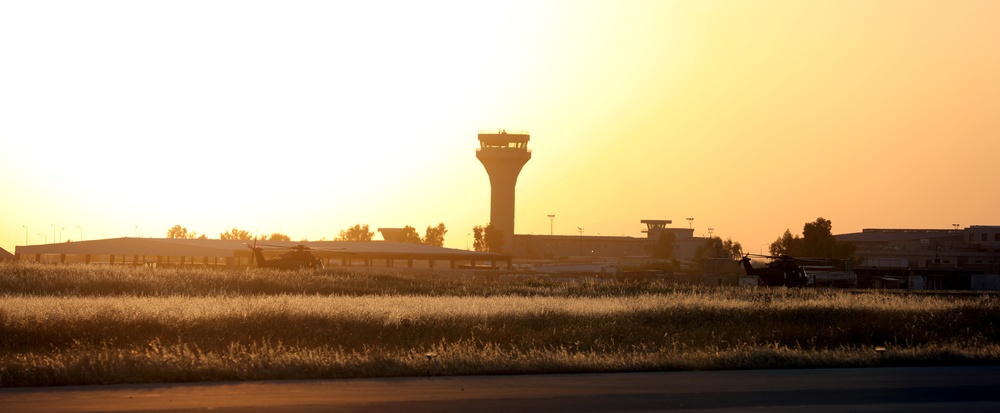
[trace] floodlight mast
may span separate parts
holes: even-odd
[[[502,252],[509,253],[513,251],[515,204],[515,188],[517,178],[522,168],[531,157],[531,151],[526,147],[530,137],[527,132],[515,132],[509,133],[505,130],[501,129],[495,133],[489,132],[479,132],[478,137],[481,146],[477,151],[476,156],[484,166],[489,176],[491,185],[491,204],[490,223],[494,229],[501,231],[503,242]]]

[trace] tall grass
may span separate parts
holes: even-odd
[[[0,385],[13,386],[180,381],[534,373],[698,369],[810,367],[980,363],[1000,362],[1000,300],[986,295],[961,298],[869,292],[848,293],[836,290],[684,287],[668,283],[565,282],[519,277],[491,281],[327,272],[206,271],[132,269],[107,267],[47,267],[35,265],[0,265]]]
[[[433,296],[470,295],[482,296],[497,295],[572,295],[588,296],[624,295],[675,290],[677,286],[670,282],[624,283],[612,283],[596,279],[568,282],[541,277],[511,275],[503,276],[449,275],[445,273],[433,273],[417,276],[396,274],[390,270],[380,273],[357,272],[350,269],[335,269],[315,271],[283,271],[263,268],[243,269],[171,268],[151,268],[124,266],[52,266],[30,263],[0,263],[0,293],[13,294],[76,296],[115,296],[124,295],[157,296],[167,295],[212,296],[234,294],[247,295],[301,294],[378,295],[429,295]]]

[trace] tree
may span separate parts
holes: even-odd
[[[179,225],[176,225],[168,229],[166,237],[170,239],[207,239],[207,236],[203,234],[199,235],[195,232],[188,232],[187,228]]]
[[[484,230],[484,235],[487,251],[493,253],[499,253],[503,252],[504,242],[504,235],[502,230],[496,228],[489,224]]]
[[[723,254],[728,253],[728,257],[734,259],[738,259],[743,256],[743,252],[742,245],[738,242],[732,241],[728,236],[723,245]]]
[[[474,238],[474,242],[473,246],[476,251],[485,252],[499,253],[503,251],[504,242],[502,230],[497,229],[492,226],[492,224],[488,224],[487,226],[477,226],[473,228]]]
[[[770,249],[771,255],[786,255],[798,257],[819,257],[837,259],[844,259],[850,257],[856,250],[856,246],[848,242],[837,242],[832,233],[832,221],[819,217],[815,221],[804,224],[802,237],[793,236],[787,228],[784,234],[771,244]]]
[[[437,227],[433,227],[429,226],[427,227],[423,241],[424,244],[434,246],[443,247],[444,241],[444,235],[448,232],[443,222],[439,223]]]
[[[269,241],[289,241],[291,240],[289,236],[284,234],[278,233],[271,233],[273,234],[261,239],[265,239]]]
[[[403,229],[403,237],[402,242],[407,243],[422,244],[421,239],[414,227],[410,226],[405,226]]]
[[[473,245],[473,250],[479,252],[486,251],[486,245],[483,234],[483,226],[477,226],[473,228],[473,239],[474,237]]]
[[[712,258],[721,258],[738,259],[742,257],[742,247],[739,242],[735,242],[728,238],[724,241],[719,237],[709,237],[703,245],[699,246],[696,250],[695,255],[696,260]]]
[[[783,235],[770,244],[769,251],[771,255],[791,255],[796,254],[802,248],[797,245],[801,243],[801,238],[797,236],[793,236],[787,228]]]
[[[356,224],[356,225],[345,230],[341,230],[339,234],[335,239],[335,241],[371,241],[373,237],[374,233],[369,230],[369,224],[360,225],[362,224]]]
[[[240,230],[236,228],[231,228],[229,232],[220,233],[220,239],[225,240],[250,240],[254,238],[249,232],[244,230]]]
[[[181,227],[179,224],[172,227],[167,231],[166,238],[171,239],[184,239],[188,238],[187,235],[188,230],[184,227]]]

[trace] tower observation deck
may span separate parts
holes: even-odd
[[[477,151],[476,156],[484,166],[489,176],[491,185],[491,203],[490,224],[496,229],[501,231],[504,239],[503,252],[508,253],[513,251],[515,204],[515,187],[517,178],[523,166],[531,158],[531,152],[527,147],[530,135],[526,132],[515,132],[509,133],[501,129],[497,133],[479,132],[478,137],[481,146]]]

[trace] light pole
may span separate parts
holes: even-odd
[[[554,235],[554,219],[555,215],[554,214],[551,214],[547,215],[550,220],[550,236]]]
[[[708,228],[709,238],[712,238],[713,234],[714,228],[710,227]]]
[[[466,244],[467,244],[466,247],[467,245],[467,250],[469,250],[469,238],[471,234],[472,233],[467,233]]]
[[[63,231],[65,228],[66,227],[61,227],[59,231],[59,241],[57,241],[61,243],[63,238]]]
[[[77,229],[78,227],[80,233],[80,237],[79,241],[83,241],[83,233],[82,226],[77,226]]]
[[[26,225],[22,225],[22,226],[25,230],[25,245],[27,246],[29,242],[28,237],[28,229]]]
[[[47,235],[40,233],[39,233],[35,235],[42,236],[45,240],[46,245],[48,243],[47,240]]]
[[[692,217],[687,218],[686,219],[689,223],[689,229],[692,229],[693,227],[693,222],[694,218]]]
[[[56,228],[54,224],[49,224],[52,226],[53,230],[53,241],[56,242]],[[47,241],[46,242],[47,244]]]

